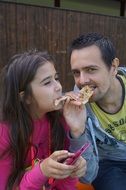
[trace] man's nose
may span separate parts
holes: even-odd
[[[86,73],[82,72],[83,73],[80,73],[79,83],[82,85],[89,83],[90,80],[89,77]]]

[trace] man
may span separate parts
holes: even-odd
[[[89,177],[82,178],[83,182],[90,178],[90,182],[93,181],[92,183],[96,190],[126,190],[126,94],[126,68],[119,67],[119,60],[116,56],[115,49],[111,41],[107,38],[99,34],[95,33],[89,33],[89,34],[80,36],[71,43],[70,49],[70,62],[75,82],[75,90],[78,90],[87,85],[93,89],[93,94],[89,101],[86,105],[87,111],[87,123],[85,133],[81,136],[87,135],[87,139],[91,136],[92,143],[94,146],[94,153],[88,154],[86,158],[88,162],[87,173]],[[93,161],[95,163],[89,163],[88,159],[89,155],[95,158]],[[99,170],[97,169],[99,164]],[[94,179],[94,176],[98,176]],[[91,171],[92,165],[93,167]]]

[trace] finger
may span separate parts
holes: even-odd
[[[69,172],[67,171],[73,172],[75,170],[76,166],[72,165],[68,165],[64,163],[55,162],[55,164],[53,166],[54,169],[57,169],[58,172],[58,170],[64,172]]]
[[[74,177],[76,176],[79,177],[83,176],[86,172],[87,168],[86,160],[83,158],[81,156],[75,164],[76,167],[72,173],[71,176]]]
[[[58,179],[63,179],[68,177],[72,174],[70,173],[66,174],[58,175],[55,174],[53,178]]]
[[[56,168],[54,168],[51,170],[50,177],[52,177],[56,179],[62,179],[67,177],[71,175],[72,171],[70,170],[59,170]]]
[[[87,165],[86,160],[81,156],[79,157],[78,158],[74,165],[81,168],[83,166]]]
[[[69,166],[64,164],[58,163],[54,161],[56,163],[54,165],[50,167],[49,175],[47,176],[55,178],[60,179],[70,176],[72,172],[73,172],[75,167],[73,166]]]
[[[71,100],[70,103],[76,106],[82,106],[82,103],[78,100]]]
[[[83,166],[85,167],[78,168],[71,173],[71,177],[79,177],[84,176],[87,170],[87,166]]]
[[[53,174],[51,177],[55,179],[63,179],[68,177],[72,174],[70,172],[67,174],[62,173],[64,174]],[[74,177],[74,176],[73,175],[73,177]]]
[[[81,177],[85,175],[86,173],[87,167],[86,166],[82,169],[78,170],[71,173],[71,177]]]
[[[74,92],[69,92],[71,93],[66,93],[65,96],[69,97],[72,101],[72,99],[75,100],[79,99],[79,97],[80,95]]]
[[[51,158],[56,161],[60,159],[61,159],[61,158],[66,156],[67,158],[68,154],[68,151],[66,150],[62,150],[60,151],[56,151],[51,154],[50,157]]]
[[[56,151],[50,155],[50,159],[51,158],[56,161],[61,161],[61,160],[69,157],[75,154],[73,153],[71,153],[66,150],[59,150],[61,151]]]

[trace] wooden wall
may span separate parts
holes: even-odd
[[[16,53],[35,48],[41,50],[46,50],[50,52],[56,59],[57,63],[57,67],[61,75],[61,82],[63,85],[63,90],[71,90],[73,86],[74,82],[70,70],[70,66],[67,52],[67,48],[72,39],[73,39],[79,35],[89,32],[98,32],[106,35],[111,38],[115,45],[117,49],[117,57],[120,59],[121,65],[126,65],[126,18],[108,16],[68,10],[64,10],[57,8],[34,6],[28,5],[3,2],[0,2],[0,69],[5,65],[10,57]]]

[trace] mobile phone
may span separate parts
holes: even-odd
[[[85,144],[72,156],[68,158],[64,161],[65,164],[70,165],[74,164],[77,160],[79,157],[80,155],[81,157],[82,153],[84,153],[90,145],[90,143],[87,143]]]
[[[69,157],[64,160],[66,161],[61,161],[61,163],[64,163],[68,165],[71,165],[75,163],[79,157],[79,156],[83,155],[81,154],[83,153],[87,150],[90,145],[90,143],[85,143],[74,155]],[[50,184],[54,183],[55,179],[53,178],[49,178],[49,184]]]

